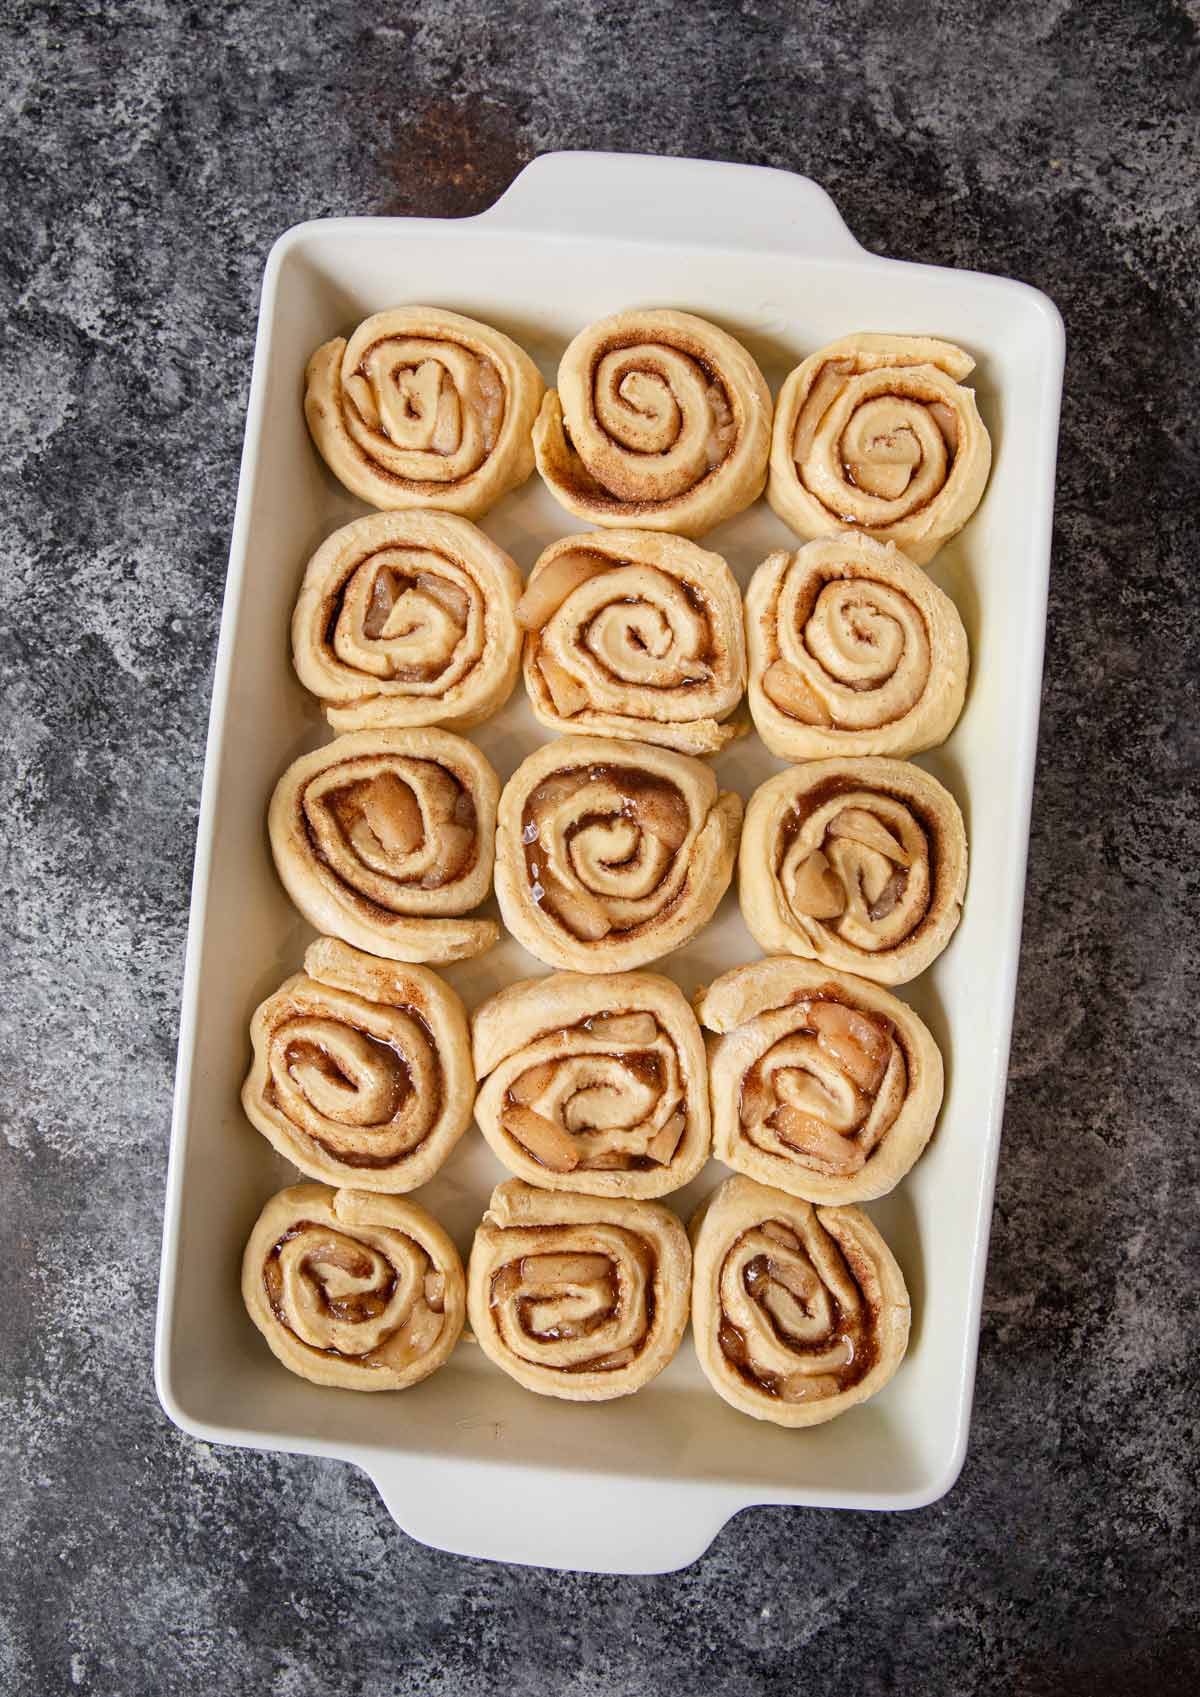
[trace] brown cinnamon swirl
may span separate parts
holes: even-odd
[[[770,441],[771,399],[764,377],[747,350],[729,334],[695,315],[667,309],[634,309],[597,321],[574,338],[560,361],[557,390],[547,392],[532,433],[538,469],[555,496],[566,509],[589,523],[670,531],[693,538],[748,506],[764,489]]]
[[[446,731],[379,729],[354,732],[299,758],[283,774],[272,797],[268,819],[271,844],[280,878],[296,906],[318,930],[328,932],[370,953],[405,961],[449,961],[479,954],[495,942],[499,930],[491,920],[458,918],[487,898],[491,881],[498,779],[475,745]]]
[[[730,1167],[814,1203],[844,1203],[875,1199],[892,1189],[920,1156],[932,1132],[943,1095],[943,1061],[931,1034],[911,1008],[876,985],[812,962],[790,958],[771,958],[731,969],[700,993],[695,1002],[700,1020],[715,1036],[708,1047],[715,1154]]]
[[[963,527],[980,502],[990,469],[991,445],[972,390],[963,386],[976,362],[961,348],[933,337],[858,333],[816,351],[789,375],[780,392],[773,427],[768,500],[780,517],[805,539],[853,527],[897,545],[918,565],[926,565],[945,542]]]
[[[317,550],[308,565],[292,621],[293,656],[299,680],[321,700],[333,729],[344,732],[375,724],[406,726],[452,724],[461,730],[484,720],[508,700],[520,666],[520,635],[514,615],[523,584],[515,562],[469,521],[444,513],[412,511],[373,514],[340,528]]]
[[[967,875],[967,846],[962,816],[953,797],[937,780],[910,762],[874,758],[815,761],[791,768],[758,787],[748,805],[739,861],[739,895],[746,924],[763,949],[816,959],[883,984],[905,983],[923,971],[945,948],[959,922]]]
[[[907,1349],[911,1307],[901,1268],[872,1222],[856,1207],[819,1207],[738,1176],[723,1183],[691,1222],[694,1268],[692,1307],[693,1336],[700,1365],[716,1392],[734,1407],[758,1419],[794,1429],[826,1422],[878,1393],[894,1375]]]
[[[528,1390],[572,1401],[604,1401],[633,1393],[655,1377],[675,1355],[687,1323],[691,1256],[686,1233],[670,1210],[652,1201],[609,1199],[535,1189],[515,1179],[498,1185],[475,1236],[468,1268],[468,1309],[472,1331],[488,1358]]]
[[[502,792],[497,833],[496,891],[506,926],[529,951],[551,966],[597,973],[617,972],[642,966],[689,941],[713,915],[730,880],[742,813],[740,797],[720,790],[711,769],[699,760],[649,745],[592,737],[563,737],[544,746],[522,762]]]
[[[722,558],[676,536],[628,530],[611,530],[564,538],[547,548],[535,565],[516,615],[525,632],[524,669],[526,686],[536,718],[553,730],[644,740],[692,754],[715,753],[739,734],[740,727],[724,723],[742,698],[746,669],[741,600],[733,575]]]
[[[847,532],[814,541],[794,553],[774,552],[755,572],[745,599],[750,666],[750,706],[756,727],[773,754],[792,760],[871,754],[906,755],[940,744],[954,727],[963,706],[969,664],[966,634],[954,603],[894,547],[864,535]]]
[[[530,357],[505,334],[476,320],[440,308],[412,305],[377,313],[361,323],[348,340],[338,337],[322,345],[312,356],[306,372],[305,413],[315,445],[339,481],[366,502],[381,509],[425,507],[477,517],[528,477],[534,466],[530,430],[545,389]]]
[[[266,1204],[248,1240],[242,1266],[242,1293],[249,1316],[283,1366],[313,1383],[363,1391],[403,1390],[429,1376],[447,1360],[462,1330],[466,1310],[463,1268],[452,1242],[437,1221],[417,1204],[400,1198],[306,1183],[281,1191]]]
[[[704,1044],[695,1017],[680,990],[668,980],[649,973],[623,973],[600,978],[577,973],[558,973],[508,986],[477,1008],[472,1024],[475,1070],[482,1084],[475,1106],[476,1121],[495,1153],[516,1175],[539,1187],[605,1196],[658,1197],[687,1184],[701,1170],[709,1151],[709,1108]]]
[[[290,978],[257,1009],[250,1024],[254,1058],[241,1095],[247,1117],[279,1152],[310,1176],[364,1190],[398,1193],[413,1190],[433,1176],[470,1123],[474,1089],[466,1009],[448,985],[426,968],[376,959],[328,936],[308,947],[303,972]]]

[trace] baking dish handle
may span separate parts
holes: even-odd
[[[747,1506],[746,1495],[717,1487],[702,1498],[693,1490],[667,1481],[573,1472],[569,1476],[496,1462],[478,1463],[463,1459],[373,1456],[356,1458],[372,1478],[395,1523],[418,1541],[451,1553],[502,1562],[572,1571],[621,1574],[651,1574],[675,1571],[698,1560],[731,1515]]]
[[[774,168],[661,156],[591,152],[551,152],[532,160],[493,206],[479,216],[479,222],[511,230],[689,244],[712,242],[725,248],[798,254],[819,259],[866,257],[825,190],[809,178]]]

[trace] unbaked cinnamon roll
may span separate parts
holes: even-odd
[[[730,881],[742,814],[741,798],[720,790],[710,769],[697,759],[652,746],[592,737],[563,737],[543,746],[520,765],[502,792],[497,833],[496,892],[506,926],[529,951],[548,965],[594,973],[618,972],[643,966],[689,941],[713,915]]]
[[[854,1206],[820,1208],[740,1176],[725,1181],[695,1216],[690,1229],[694,1255],[692,1310],[693,1335],[699,1363],[716,1392],[736,1410],[791,1429],[824,1423],[877,1394],[894,1375],[906,1351],[910,1326],[910,1303],[903,1275],[887,1244],[867,1216]]]
[[[860,333],[832,343],[807,358],[785,381],[776,405],[767,496],[776,513],[802,537],[813,538],[854,526],[882,541],[892,541],[920,566],[928,563],[946,541],[961,529],[978,506],[990,470],[991,444],[971,389],[962,386],[976,364],[960,347],[929,337]]]
[[[307,1182],[281,1191],[266,1204],[250,1236],[242,1262],[242,1293],[248,1313],[278,1359],[292,1372],[317,1384],[366,1391],[403,1390],[429,1376],[447,1360],[462,1331],[465,1314],[465,1283],[461,1261],[447,1233],[421,1206],[400,1198]]]
[[[429,507],[477,518],[503,495],[525,481],[534,467],[530,433],[545,387],[531,358],[504,333],[473,319],[437,308],[413,305],[377,313],[361,323],[348,340],[338,337],[316,349],[306,371],[305,413],[313,440],[330,469],[348,489],[372,506],[385,509]]]
[[[418,726],[447,723],[465,729],[494,713],[510,695],[520,665],[520,634],[514,617],[523,582],[514,561],[469,521],[446,513],[415,512],[376,513],[352,522],[332,534],[309,561],[292,622],[293,656],[299,680],[320,699],[333,729],[344,732],[375,724]]]
[[[941,743],[954,727],[963,706],[969,664],[966,634],[954,603],[894,547],[860,534],[847,532],[813,541],[795,553],[775,552],[754,572],[745,601],[750,667],[750,708],[758,731],[773,754],[799,761],[841,755],[914,754]]]
[[[534,715],[553,730],[645,740],[692,754],[715,753],[739,734],[739,727],[723,724],[738,705],[745,686],[746,663],[741,601],[736,582],[724,560],[679,537],[631,530],[611,530],[564,538],[552,544],[538,559],[516,613],[525,632],[524,676]]]
[[[945,948],[959,921],[967,874],[967,844],[962,816],[953,797],[937,780],[910,762],[874,758],[815,761],[788,769],[758,788],[748,804],[739,860],[739,896],[745,922],[763,950],[809,957],[886,985],[907,982],[926,968]]]
[[[250,1025],[254,1059],[241,1096],[247,1117],[283,1156],[312,1177],[365,1190],[399,1193],[415,1189],[433,1176],[470,1123],[474,1084],[467,1013],[457,995],[429,969],[379,960],[328,936],[308,947],[303,972],[290,978],[255,1011]]]
[[[560,973],[511,985],[482,1004],[472,1020],[475,1071],[481,1083],[474,1117],[492,1149],[510,1170],[533,1185],[600,1196],[659,1197],[690,1182],[708,1158],[710,1127],[705,1048],[694,1014],[679,989],[667,979],[642,972],[599,977]]]
[[[446,731],[378,728],[348,734],[295,761],[280,778],[269,807],[269,833],[278,873],[294,904],[314,926],[368,952],[398,961],[450,961],[479,954],[495,942],[499,931],[493,920],[458,918],[487,898],[491,881],[498,781],[486,758],[471,743]]]
[[[547,391],[532,433],[538,469],[557,499],[573,514],[594,524],[666,530],[694,538],[746,507],[763,491],[770,445],[771,395],[760,370],[746,349],[726,332],[692,314],[666,309],[634,309],[598,321],[575,336],[560,361],[557,390]]]
[[[939,1049],[924,1024],[908,1006],[874,984],[802,959],[772,958],[732,969],[696,997],[696,1011],[703,1025],[718,1036],[708,1049],[716,1156],[737,1171],[815,1203],[847,1203],[878,1198],[893,1188],[919,1157],[930,1138],[943,1096],[943,1065]]]
[[[489,1359],[523,1386],[534,1392],[574,1401],[604,1401],[633,1393],[654,1378],[676,1354],[687,1323],[691,1257],[687,1236],[676,1217],[663,1205],[648,1201],[607,1199],[536,1189],[514,1179],[498,1185],[475,1236],[468,1267],[468,1311],[473,1334]]]

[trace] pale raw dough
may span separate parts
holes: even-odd
[[[596,737],[562,737],[543,746],[522,762],[505,787],[500,802],[496,852],[496,891],[505,925],[531,953],[551,966],[598,974],[641,967],[690,941],[714,914],[731,878],[742,814],[741,797],[720,790],[711,769],[700,760],[650,745]]]
[[[639,739],[693,754],[717,753],[744,728],[727,722],[745,690],[746,664],[741,597],[725,559],[675,535],[631,530],[609,530],[562,538],[546,549],[535,564],[516,616],[525,628],[524,675],[534,715],[551,730]]]
[[[861,534],[846,532],[812,541],[795,553],[774,552],[755,572],[746,595],[746,625],[750,664],[749,703],[756,727],[771,752],[784,759],[803,760],[849,755],[911,755],[939,744],[950,734],[962,709],[970,663],[966,634],[954,603],[895,547]]]
[[[907,1349],[911,1317],[909,1297],[901,1269],[875,1225],[856,1207],[818,1207],[739,1175],[724,1181],[692,1220],[690,1231],[694,1255],[692,1307],[693,1339],[701,1368],[721,1398],[750,1416],[791,1429],[828,1422],[878,1393],[894,1375]]]
[[[378,724],[413,727],[450,723],[460,730],[481,722],[501,707],[512,691],[520,665],[520,633],[513,617],[523,587],[520,572],[511,558],[469,521],[444,512],[379,512],[349,523],[330,536],[309,561],[292,621],[293,658],[300,681],[319,699],[334,730],[347,731]]]
[[[805,959],[771,958],[731,969],[698,994],[695,1007],[701,1023],[716,1036],[708,1048],[715,1155],[737,1171],[812,1202],[834,1204],[872,1200],[889,1192],[916,1162],[930,1138],[943,1098],[943,1061],[935,1041],[914,1010],[878,986]]]
[[[739,900],[747,926],[764,951],[797,954],[887,985],[907,982],[924,970],[945,948],[959,922],[967,875],[967,845],[962,815],[953,797],[937,780],[910,762],[879,758],[814,761],[792,767],[757,788],[748,804],[739,860]]]
[[[654,1378],[676,1354],[687,1323],[691,1262],[687,1233],[670,1209],[653,1201],[593,1197],[536,1189],[514,1178],[497,1186],[475,1236],[468,1267],[468,1310],[472,1333],[489,1359],[530,1391],[573,1401],[605,1401],[633,1393]]]
[[[751,504],[764,489],[770,445],[772,401],[764,377],[748,351],[729,334],[700,317],[669,309],[634,309],[595,322],[573,338],[560,361],[557,390],[547,391],[532,433],[538,469],[560,504],[584,521],[605,526],[635,526],[696,537]]]
[[[538,1187],[603,1196],[658,1197],[682,1187],[698,1174],[709,1154],[710,1122],[705,1047],[696,1019],[678,987],[655,974],[630,972],[603,977],[563,972],[510,985],[480,1005],[473,1018],[474,1065],[481,1084],[474,1118],[496,1155],[519,1177]]]
[[[848,336],[815,352],[790,374],[779,393],[774,422],[767,493],[770,506],[806,540],[853,526],[903,549],[910,559],[923,566],[971,517],[983,494],[991,463],[991,440],[978,412],[974,392],[962,385],[976,363],[962,348],[936,338],[872,333]]]
[[[248,1118],[282,1155],[311,1177],[364,1190],[394,1193],[408,1192],[430,1180],[470,1124],[475,1089],[466,1009],[451,988],[427,968],[379,960],[328,936],[307,948],[303,972],[290,978],[254,1012],[250,1028],[254,1059],[241,1093]]]
[[[403,1390],[427,1377],[445,1363],[462,1331],[465,1314],[465,1283],[462,1265],[453,1243],[435,1219],[416,1203],[395,1197],[307,1182],[278,1192],[264,1207],[246,1245],[242,1268],[242,1293],[248,1313],[278,1359],[292,1372],[316,1384],[365,1391]]]
[[[506,335],[476,320],[437,308],[412,305],[377,313],[360,324],[349,339],[335,338],[315,350],[306,370],[305,414],[315,445],[340,482],[369,504],[380,509],[433,508],[474,518],[483,514],[504,494],[526,481],[534,466],[531,430],[545,388],[531,358]]]
[[[499,779],[475,745],[444,730],[378,728],[348,734],[295,761],[281,777],[272,797],[267,821],[278,874],[295,905],[314,926],[368,952],[394,960],[445,962],[477,955],[495,943],[499,929],[492,920],[458,918],[487,898],[491,881]]]

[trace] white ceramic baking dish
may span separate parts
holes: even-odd
[[[896,1510],[931,1503],[954,1484],[966,1448],[1017,964],[1040,681],[1063,349],[1061,321],[1047,298],[1014,281],[881,259],[861,250],[815,183],[778,171],[689,160],[558,153],[535,160],[491,210],[471,220],[357,219],[305,223],[282,236],[267,261],[216,675],[195,863],[164,1235],[156,1366],[160,1400],[177,1425],[205,1440],[343,1458],[368,1471],[398,1523],[416,1538],[452,1551],[511,1561],[614,1572],[667,1571],[695,1559],[734,1512],[761,1503]],[[308,352],[377,309],[416,299],[491,320],[529,348],[549,382],[570,335],[593,318],[630,304],[676,305],[715,318],[748,344],[776,390],[786,371],[822,343],[857,329],[935,333],[963,344],[978,357],[977,392],[996,450],[991,482],[979,512],[931,571],[956,599],[972,642],[972,679],[965,713],[948,745],[920,760],[953,790],[966,814],[973,858],[964,919],[948,951],[906,994],[942,1042],[949,1068],[946,1104],[931,1148],[895,1194],[869,1208],[899,1257],[914,1299],[913,1345],[897,1379],[872,1403],[813,1431],[787,1432],[740,1417],[706,1387],[689,1344],[657,1382],[626,1402],[580,1407],[526,1394],[465,1341],[435,1378],[400,1396],[364,1396],[308,1386],[276,1363],[244,1315],[237,1282],[242,1245],[265,1197],[296,1177],[244,1120],[239,1105],[251,1009],[299,964],[310,934],[276,882],[263,826],[268,795],[282,767],[328,734],[289,666],[288,620],[306,558],[334,527],[362,510],[324,471],[307,437],[300,401]],[[475,1130],[420,1196],[465,1250],[499,1168]],[[485,527],[527,570],[548,540],[578,528],[534,479],[485,518]],[[711,926],[664,967],[687,990],[758,953],[730,895]],[[706,537],[742,579],[789,535],[763,503]],[[509,707],[472,734],[504,777],[542,738],[519,689]],[[511,941],[446,973],[469,1004],[540,966]],[[751,737],[717,761],[721,783],[746,793],[781,766]],[[700,1182],[670,1201],[684,1217],[725,1170],[711,1162]]]

